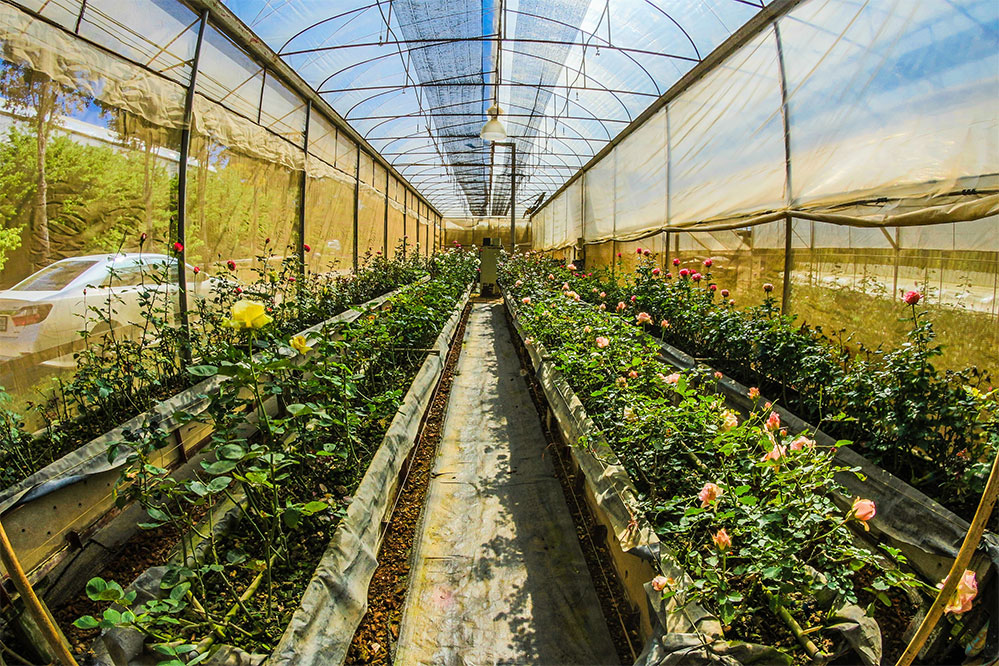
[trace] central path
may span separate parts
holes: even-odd
[[[473,303],[449,400],[439,452],[427,498],[423,528],[415,549],[409,593],[401,624],[396,662],[401,665],[584,664],[614,664],[618,662],[575,532],[560,484],[555,475],[538,416],[526,386],[500,303]]]

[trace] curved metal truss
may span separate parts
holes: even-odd
[[[762,0],[350,0],[321,4],[307,0],[226,0],[231,10],[287,62],[405,176],[411,179],[445,215],[503,215],[510,207],[511,164],[507,154],[477,137],[489,106],[496,102],[505,112],[502,119],[517,148],[517,204],[522,211],[542,193],[554,191],[687,71],[767,4]]]

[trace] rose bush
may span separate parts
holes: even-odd
[[[908,341],[896,348],[850,350],[841,338],[830,338],[819,329],[799,324],[793,316],[781,314],[772,284],[760,285],[766,297],[760,305],[739,310],[727,299],[728,291],[700,287],[686,268],[678,276],[656,274],[655,257],[643,257],[633,273],[615,279],[604,270],[589,274],[570,271],[551,259],[541,269],[564,281],[590,302],[598,305],[618,303],[618,312],[632,321],[643,312],[662,322],[660,338],[697,358],[703,358],[746,385],[758,387],[806,420],[816,424],[827,414],[844,414],[844,418],[826,425],[825,430],[839,438],[851,440],[872,461],[969,519],[983,490],[991,461],[999,448],[999,393],[991,388],[990,378],[973,367],[960,371],[939,371],[932,362],[943,353],[925,312],[918,307],[922,294],[909,291],[899,302],[899,315],[912,322]]]
[[[848,511],[837,509],[828,492],[840,488],[832,476],[846,470],[833,464],[833,451],[809,445],[808,433],[786,433],[769,405],[758,405],[747,419],[740,421],[716,390],[714,374],[701,371],[677,373],[658,358],[658,343],[625,318],[604,312],[599,307],[562,299],[542,276],[553,268],[544,262],[516,256],[501,267],[501,282],[514,286],[509,292],[525,334],[544,346],[634,480],[644,510],[660,538],[690,577],[688,584],[664,588],[665,595],[703,602],[741,639],[755,638],[748,622],[760,609],[785,607],[804,625],[817,598],[832,599],[828,609],[856,602],[862,589],[887,603],[886,590],[893,586],[919,585],[913,577],[889,567],[881,555],[857,546],[851,525],[861,526],[874,517],[874,506],[867,500]],[[857,571],[874,572],[870,584],[858,583]]]

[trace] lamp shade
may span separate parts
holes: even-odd
[[[501,141],[507,138],[507,134],[503,125],[498,119],[493,118],[487,121],[480,132],[480,136],[483,140],[490,141]]]
[[[502,123],[498,120],[498,116],[501,112],[500,108],[495,104],[486,109],[490,119],[484,125],[480,133],[480,137],[484,140],[493,142],[505,140],[507,137],[506,131]]]

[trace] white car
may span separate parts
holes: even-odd
[[[83,329],[97,333],[108,330],[109,324],[93,311],[95,307],[106,313],[110,307],[110,328],[144,322],[140,296],[143,290],[154,292],[161,308],[168,298],[172,306],[168,312],[173,316],[177,307],[177,259],[161,254],[122,253],[82,256],[63,259],[45,267],[9,289],[0,291],[0,360],[36,355],[37,361],[61,366],[71,362],[74,343],[79,346]],[[213,279],[195,273],[189,265],[187,273],[189,291],[193,297],[203,297],[209,293]]]

